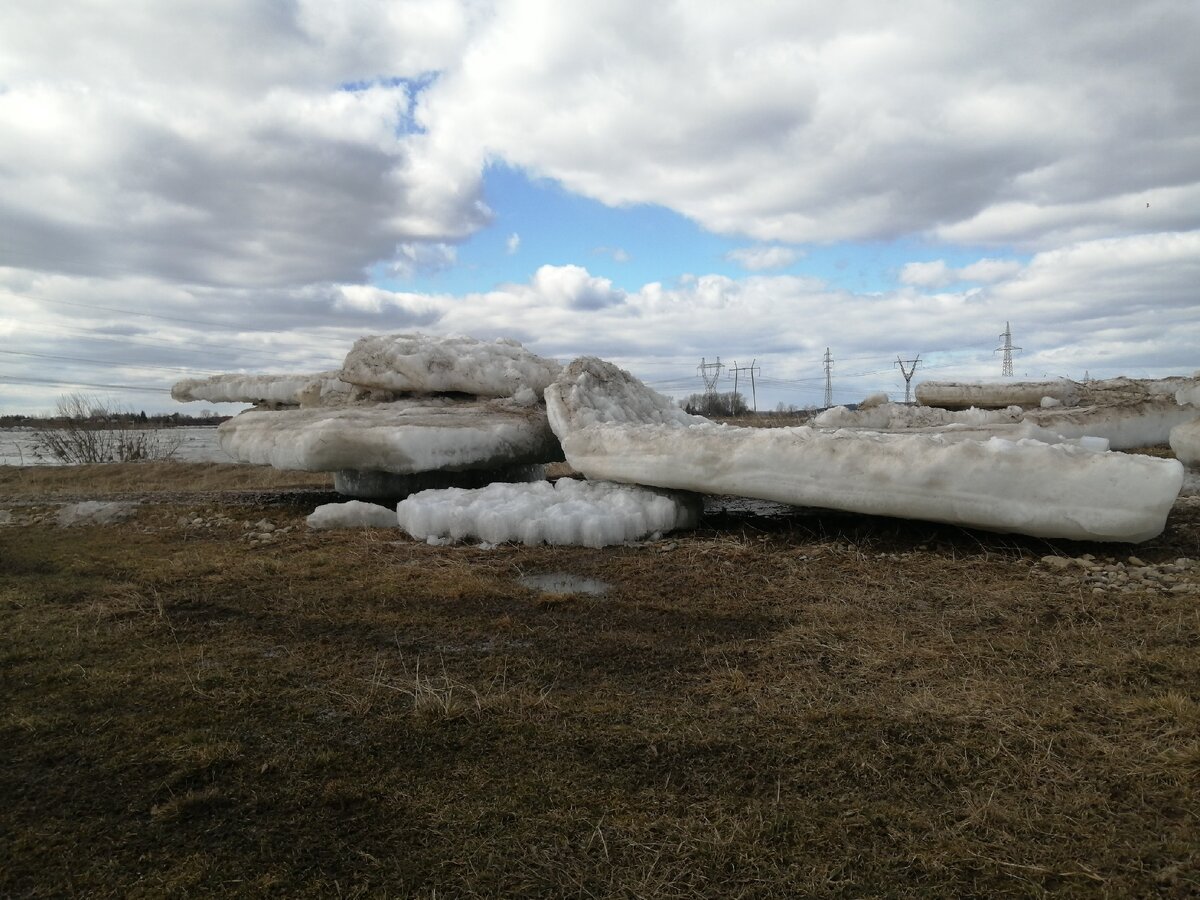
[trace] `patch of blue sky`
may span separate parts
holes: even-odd
[[[494,215],[493,222],[458,245],[456,265],[435,272],[418,272],[405,278],[388,277],[381,266],[373,274],[373,282],[392,290],[460,294],[486,291],[505,283],[526,283],[540,265],[578,265],[630,292],[654,281],[669,287],[678,284],[682,276],[717,274],[739,279],[753,274],[774,275],[783,274],[820,279],[829,287],[859,293],[885,292],[898,288],[900,271],[906,263],[942,260],[951,268],[960,268],[984,258],[1024,259],[1002,249],[935,244],[915,239],[787,246],[796,253],[792,264],[755,273],[728,257],[734,249],[763,246],[749,238],[713,234],[679,213],[654,204],[613,207],[569,191],[551,179],[533,178],[519,168],[494,163],[484,172],[484,196]]]
[[[338,86],[339,90],[352,93],[368,90],[374,87],[404,87],[408,100],[407,108],[404,116],[399,119],[395,133],[398,137],[407,134],[422,134],[426,131],[416,120],[414,114],[419,95],[433,85],[441,73],[432,71],[413,77],[392,76],[344,82]]]

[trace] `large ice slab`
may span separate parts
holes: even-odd
[[[1107,405],[1091,405],[1082,407],[1056,406],[1026,410],[1016,407],[999,410],[952,410],[890,403],[852,410],[842,407],[830,408],[815,418],[812,424],[826,428],[836,427],[903,432],[941,432],[949,439],[986,439],[998,437],[1014,440],[1026,438],[1055,443],[1093,439],[1106,441],[1110,449],[1121,450],[1166,444],[1173,427],[1196,417],[1197,411],[1191,407],[1180,407],[1168,396]]]
[[[255,375],[233,374],[218,375],[202,379],[185,379],[174,384],[171,390],[172,399],[182,402],[195,401],[249,403],[267,406],[316,406],[348,399],[355,390],[352,385],[341,380],[337,371],[313,374],[259,374]]]
[[[1026,408],[1039,407],[1043,398],[1049,398],[1065,406],[1102,406],[1136,403],[1173,397],[1181,390],[1189,390],[1200,384],[1195,376],[1175,376],[1161,379],[1136,379],[1124,377],[1078,382],[1063,378],[1032,381],[1001,380],[997,381],[927,381],[917,384],[916,400],[923,405],[948,409],[965,409],[973,406],[988,409],[1000,409],[1014,405]]]
[[[925,381],[918,384],[915,391],[916,400],[920,405],[951,410],[965,410],[973,407],[981,409],[1004,409],[1013,405],[1025,408],[1037,407],[1045,396],[1067,405],[1075,404],[1079,397],[1079,385],[1069,379],[1057,378],[1037,381]]]
[[[414,538],[457,541],[472,537],[489,543],[518,542],[526,544],[579,545],[596,548],[622,543],[673,530],[696,527],[703,508],[696,495],[670,493],[628,485],[563,478],[554,483],[496,484],[474,490],[453,489],[424,491],[399,502],[396,521]]]
[[[472,401],[429,398],[339,407],[244,412],[220,425],[218,435],[223,450],[241,461],[284,469],[314,471],[363,470],[407,474],[439,470],[456,471],[534,464],[562,459],[561,450],[548,425],[545,411],[540,404],[526,407],[511,400]]]
[[[1057,407],[1029,410],[1023,415],[1023,422],[1054,432],[1065,438],[1079,438],[1086,436],[1108,439],[1112,450],[1123,450],[1167,444],[1173,428],[1196,417],[1197,409],[1180,406],[1169,396],[1110,404],[1097,404],[1075,407]]]
[[[468,337],[436,337],[418,333],[362,337],[356,342],[346,358],[340,376],[343,380],[366,388],[415,393],[458,392],[487,397],[515,397],[532,403],[562,368],[556,361],[540,357],[524,349],[518,342],[504,339],[487,342]]]
[[[919,519],[1043,537],[1109,541],[1143,541],[1160,533],[1184,478],[1178,461],[1098,451],[1086,447],[1025,440],[949,441],[939,435],[889,434],[850,430],[824,431],[808,427],[761,429],[729,427],[670,411],[670,402],[611,364],[587,357],[573,363],[545,393],[550,422],[572,466],[589,477],[706,493],[729,494],[870,514]]]

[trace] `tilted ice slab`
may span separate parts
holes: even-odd
[[[526,402],[534,401],[562,368],[556,361],[540,357],[524,349],[517,341],[502,339],[489,343],[468,337],[437,337],[413,333],[363,337],[358,340],[346,358],[340,376],[343,380],[362,387],[399,392],[458,392],[487,397],[516,397]]]
[[[187,379],[177,382],[171,389],[172,398],[181,402],[200,401],[249,403],[272,406],[315,406],[348,399],[354,390],[353,386],[341,380],[337,371],[314,374],[275,375],[259,374],[255,375],[227,374],[201,379]]]
[[[999,409],[1014,405],[1029,409],[1039,407],[1044,398],[1049,398],[1065,406],[1114,405],[1151,401],[1173,397],[1200,384],[1196,377],[1175,376],[1161,379],[1133,379],[1125,377],[1077,382],[1063,378],[1035,381],[925,381],[917,385],[916,398],[920,404],[948,409],[965,409],[973,406],[988,409]]]
[[[702,507],[696,495],[675,494],[629,485],[561,478],[556,483],[494,484],[475,490],[452,489],[423,491],[398,503],[396,515],[400,526],[415,538],[434,541],[473,538],[490,543],[519,542],[526,544],[578,545],[599,548],[673,530],[696,527]]]
[[[853,430],[823,431],[809,427],[757,429],[722,426],[683,413],[617,367],[590,357],[576,360],[545,393],[550,422],[572,466],[589,477],[706,493],[728,494],[870,514],[919,519],[1043,537],[1113,541],[1143,541],[1160,533],[1184,477],[1178,461],[1097,451],[1085,447],[1025,440],[949,441],[939,435],[888,434]]]
[[[315,471],[362,470],[407,474],[439,470],[454,471],[524,465],[562,459],[560,447],[547,425],[546,413],[540,405],[523,406],[511,400],[469,401],[432,398],[340,407],[272,411],[248,410],[222,424],[217,431],[222,448],[237,460],[284,469]]]

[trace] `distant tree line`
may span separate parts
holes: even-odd
[[[232,417],[218,414],[208,410],[202,410],[196,415],[175,413],[163,414],[148,414],[144,411],[116,410],[95,406],[78,408],[65,415],[62,410],[53,415],[45,416],[14,414],[0,415],[0,427],[18,427],[51,428],[82,422],[117,424],[131,427],[164,428],[191,426],[216,426]]]

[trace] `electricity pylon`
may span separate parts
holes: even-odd
[[[906,390],[904,403],[907,405],[911,403],[911,380],[920,361],[920,353],[915,359],[904,361],[898,355],[896,363],[900,368],[906,384]],[[906,363],[909,367],[906,370]]]
[[[824,357],[825,385],[824,405],[826,409],[833,406],[832,397],[832,386],[831,375],[833,363],[830,348],[827,347]]]
[[[1012,352],[1021,350],[1022,348],[1013,346],[1011,330],[1009,322],[1006,322],[1006,330],[999,336],[1004,340],[1004,344],[993,352],[1003,352],[1002,373],[1002,377],[1013,377],[1014,373],[1013,369]]]
[[[722,370],[726,367],[721,363],[718,355],[716,363],[707,363],[703,357],[698,370],[704,382],[706,396],[716,393],[716,385]]]
[[[749,373],[752,387],[753,409],[757,413],[756,401],[755,375],[758,368],[754,359],[750,367],[739,367],[735,359],[734,367],[729,368],[734,377],[734,399],[731,399],[731,407],[736,398],[737,392],[738,373],[745,371]]]

